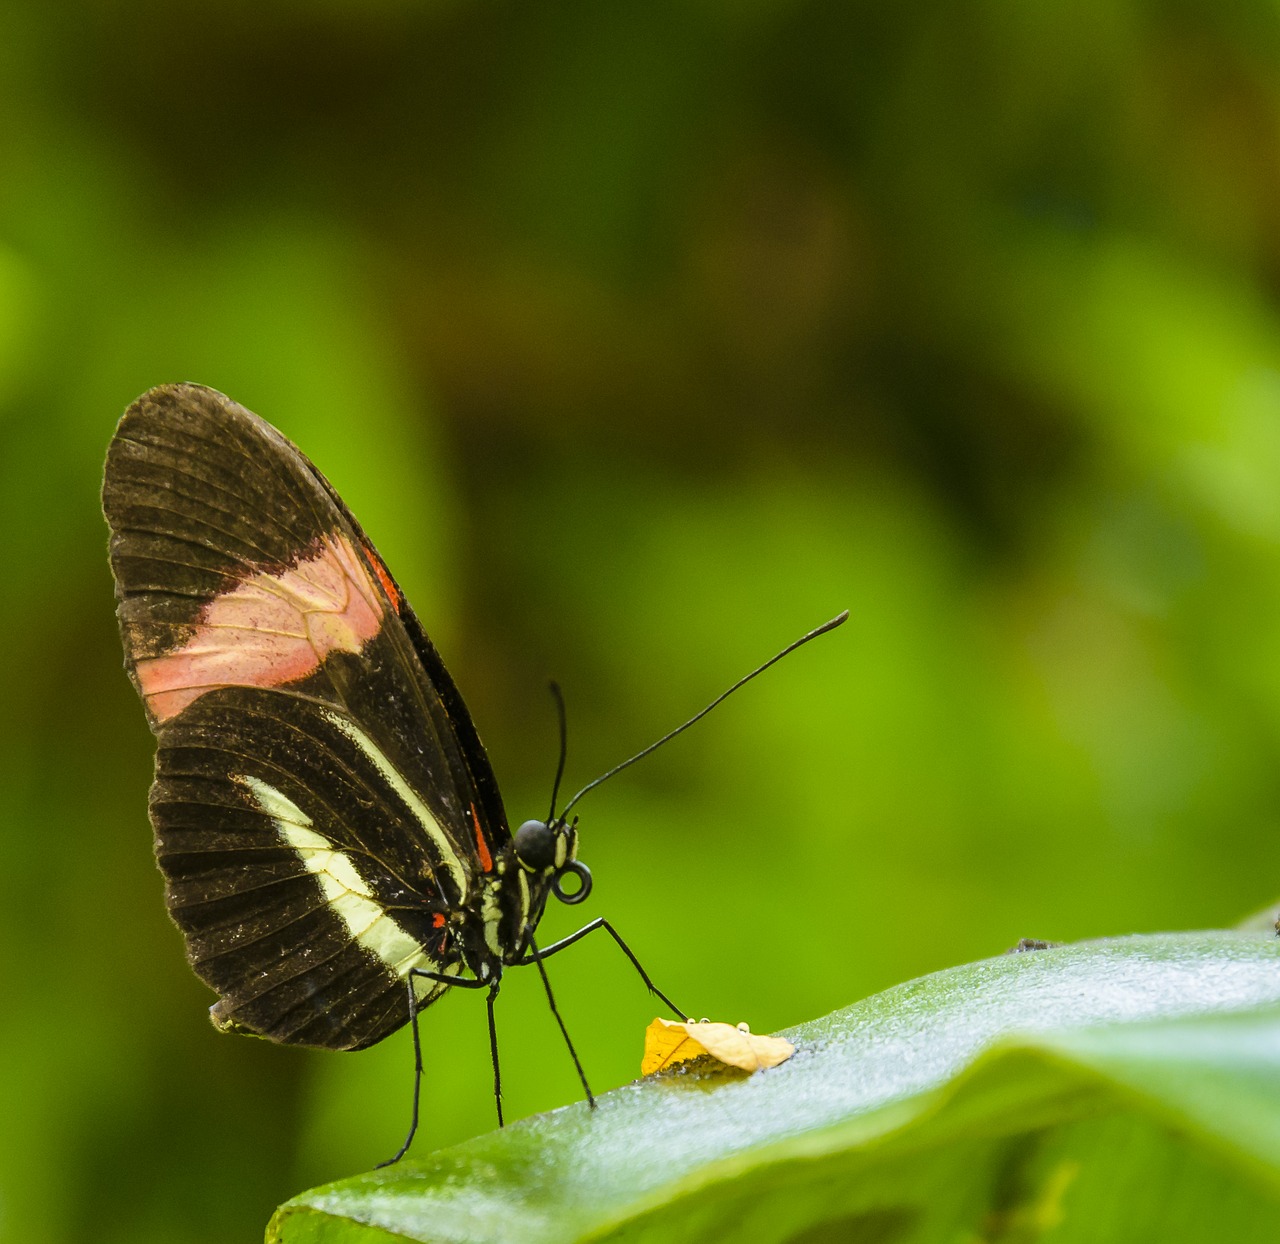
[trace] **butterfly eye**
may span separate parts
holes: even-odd
[[[583,863],[573,859],[556,873],[551,886],[552,891],[559,900],[570,905],[581,903],[589,896],[592,888],[592,879],[590,871]],[[562,888],[563,879],[567,873],[577,877],[579,884],[578,888],[570,894]]]
[[[556,854],[556,834],[546,822],[531,820],[521,825],[515,834],[514,849],[519,862],[527,869],[534,872],[544,872],[554,867]]]

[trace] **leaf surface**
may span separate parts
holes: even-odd
[[[684,1242],[733,1238],[811,1244],[847,1238],[886,1244],[965,1240],[969,1244],[1141,1242],[1247,1238],[1280,1222],[1280,940],[1263,934],[1212,932],[1127,937],[984,960],[911,981],[783,1034],[798,1048],[791,1060],[755,1075],[693,1063],[603,1094],[594,1113],[581,1102],[430,1155],[303,1193],[278,1210],[267,1239],[292,1244],[409,1240],[444,1244],[607,1240]]]

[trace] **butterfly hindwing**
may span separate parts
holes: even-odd
[[[445,931],[448,910],[466,879],[440,827],[410,789],[387,781],[387,762],[357,724],[329,704],[257,689],[233,688],[210,692],[161,729],[151,811],[170,913],[183,931],[194,970],[222,996],[218,1018],[275,1040],[336,1048],[363,1048],[406,1022],[405,982],[411,966],[437,972],[456,970],[458,957]],[[444,987],[435,985],[418,999],[427,1002]]]
[[[448,971],[454,951],[442,931],[449,909],[463,901],[510,836],[492,770],[461,698],[395,582],[336,492],[299,450],[261,419],[211,389],[182,384],[150,391],[127,410],[109,450],[103,494],[127,665],[159,741],[151,814],[171,912],[184,933],[195,970],[222,995],[214,1020],[280,1041],[360,1049],[406,1021],[404,964]]]

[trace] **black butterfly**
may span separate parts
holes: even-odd
[[[533,937],[550,894],[574,904],[590,892],[591,874],[577,858],[576,820],[556,812],[511,831],[496,780],[464,701],[393,577],[329,482],[295,446],[258,416],[211,389],[189,384],[153,388],[126,411],[108,451],[103,491],[127,669],[143,700],[159,748],[149,807],[169,911],[184,935],[192,968],[220,995],[210,1014],[218,1029],[340,1051],[366,1048],[413,1020],[415,1053],[414,1128],[421,1063],[416,1014],[452,986],[487,989],[499,1116],[501,1110],[493,1004],[505,968],[536,964],[556,1009],[541,961],[599,927],[611,933],[649,987],[678,1017],[685,1014],[656,988],[618,934],[602,918],[541,951]]]

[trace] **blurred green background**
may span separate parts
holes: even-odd
[[[1280,13],[1260,0],[961,2],[414,3],[409,0],[9,3],[0,8],[0,494],[5,545],[3,718],[0,722],[0,1239],[107,1244],[255,1238],[279,1199],[389,1155],[408,1121],[408,1034],[358,1056],[315,1054],[217,1035],[163,908],[145,811],[153,744],[121,666],[98,494],[103,453],[119,412],[151,384],[192,379],[220,388],[286,430],[338,485],[396,572],[466,692],[517,821],[544,809],[556,750],[547,676],[561,679],[569,701],[571,790],[667,729],[765,656],[845,606],[852,621],[754,684],[690,734],[583,803],[582,852],[597,881],[587,907],[550,912],[544,939],[607,913],[665,989],[698,1013],[775,1030],[911,976],[1000,951],[1024,934],[1058,939],[1230,924],[1280,890]],[[632,1079],[652,1006],[618,952],[596,939],[554,963],[559,999],[597,1089]],[[428,1070],[419,1154],[493,1126],[483,1002],[459,993],[424,1016]],[[511,1117],[576,1100],[576,1080],[532,973],[507,980],[499,1016]]]

